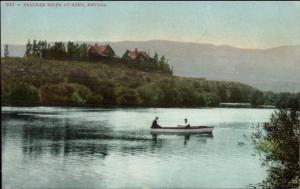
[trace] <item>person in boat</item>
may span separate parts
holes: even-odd
[[[182,125],[178,125],[178,127],[185,127],[190,128],[190,123],[189,125],[188,121],[186,117],[184,120],[184,123]]]
[[[161,128],[161,126],[157,123],[158,119],[158,117],[155,117],[154,122],[153,120],[151,128]]]

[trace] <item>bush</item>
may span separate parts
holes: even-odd
[[[115,90],[116,101],[118,105],[139,105],[141,102],[140,98],[136,90],[132,89],[129,88],[124,86],[119,86],[121,87],[117,87]]]
[[[22,83],[23,84],[18,84],[12,88],[12,90],[8,98],[9,103],[13,104],[14,105],[31,105],[39,103],[39,97],[38,90],[34,87],[33,86],[28,84]]]
[[[263,93],[257,90],[255,90],[251,95],[250,99],[250,103],[254,106],[261,105],[264,103],[263,94]]]
[[[94,92],[95,93],[98,95],[101,95],[103,98],[102,103],[108,105],[114,105],[116,100],[115,93],[114,94],[115,89],[115,85],[114,82],[107,80],[103,80],[105,81],[99,81],[97,86]]]
[[[71,83],[75,83],[89,87],[92,91],[96,90],[98,84],[99,84],[96,77],[92,77],[87,71],[81,69],[77,69],[69,72],[68,78],[68,82]]]
[[[176,86],[174,81],[169,81],[165,80],[167,81],[162,81],[158,83],[159,89],[160,87],[161,92],[159,95],[160,105],[168,107],[174,106],[178,106],[181,102],[181,100],[177,100],[180,98],[178,92],[177,94]]]
[[[92,95],[88,97],[88,99],[87,104],[91,106],[99,106],[103,105],[103,96],[100,94],[92,94]]]
[[[58,84],[46,85],[41,87],[40,92],[41,102],[45,104],[49,104],[70,105],[85,105],[88,100],[88,97],[92,96],[91,95],[91,91],[86,87],[82,85],[76,84],[64,83],[60,83]]]
[[[220,97],[213,93],[209,93],[205,95],[205,102],[206,106],[218,106],[221,100],[220,101]]]
[[[160,88],[156,85],[152,83],[153,84],[147,84],[139,87],[137,90],[141,99],[143,105],[150,106],[159,106],[160,104],[160,97],[162,96],[162,92]]]
[[[295,109],[291,110],[282,109],[278,112],[275,112],[272,116],[269,123],[264,123],[263,128],[266,134],[262,134],[262,130],[258,127],[258,130],[253,134],[253,138],[257,148],[265,153],[265,156],[263,160],[264,165],[268,166],[268,176],[261,185],[265,188],[297,188],[300,186],[300,182],[299,155],[299,147],[300,143],[299,139],[300,127],[300,113],[299,109]]]

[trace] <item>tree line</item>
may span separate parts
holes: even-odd
[[[51,44],[44,40],[33,40],[32,43],[29,39],[27,45],[26,43],[25,57],[31,57],[47,59],[58,60],[84,61],[98,61],[94,57],[90,56],[88,52],[89,45],[85,43],[78,44],[70,41],[65,44],[64,42],[55,42]],[[173,74],[173,69],[171,69],[165,56],[159,57],[157,53],[155,53],[154,57],[149,60],[143,60],[143,59],[136,61],[129,58],[127,50],[122,57],[118,59],[118,62],[124,63],[130,67],[139,69],[145,71],[158,71],[169,74]]]
[[[47,59],[60,60],[88,60],[88,45],[85,43],[80,44],[69,41],[65,46],[65,42],[55,42],[52,44],[47,43],[46,39],[45,41],[39,40],[40,41],[35,40],[31,43],[29,39],[26,45],[25,57],[35,57]]]
[[[137,61],[130,58],[128,54],[130,50],[126,50],[122,57],[122,60],[129,65],[130,65],[130,67],[140,68],[144,68],[146,70],[156,70],[160,71],[164,73],[173,74],[173,68],[170,68],[168,61],[164,55],[163,54],[160,58],[158,54],[158,53],[155,52],[153,58],[152,58],[149,60],[141,59]]]
[[[112,105],[121,106],[138,106],[161,107],[193,107],[218,106],[220,102],[249,102],[251,95],[255,90],[249,86],[232,82],[228,82],[208,81],[204,79],[199,79],[175,77],[164,74],[154,73],[140,72],[134,69],[130,69],[126,66],[113,66],[110,64],[96,64],[89,62],[47,60],[14,58],[4,59],[6,68],[3,72],[2,98],[8,103],[12,105],[32,104],[53,105],[100,106]],[[24,67],[27,71],[22,71]]]

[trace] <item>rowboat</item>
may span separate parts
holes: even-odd
[[[155,128],[151,128],[151,132],[152,134],[169,133],[173,133],[178,134],[176,133],[183,134],[212,134],[212,131],[214,127],[204,126],[192,126],[188,128],[186,127],[167,127]]]

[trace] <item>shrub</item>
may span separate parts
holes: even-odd
[[[205,95],[205,100],[206,106],[218,106],[220,102],[220,97],[213,93],[209,93]]]
[[[119,86],[121,87],[117,87],[115,90],[116,101],[118,105],[139,105],[141,102],[139,95],[136,90],[132,89],[129,88],[124,86]]]
[[[92,94],[92,95],[88,97],[88,99],[87,104],[93,106],[98,106],[103,105],[103,96],[100,94]]]
[[[256,90],[253,92],[252,93],[250,97],[250,102],[253,106],[262,105],[264,103],[263,94],[263,93],[257,90]]]
[[[92,91],[94,91],[98,85],[97,80],[96,78],[91,76],[87,71],[81,69],[77,69],[69,72],[68,78],[68,82],[71,83],[75,83],[89,87]]]
[[[149,106],[156,106],[160,105],[160,97],[162,96],[162,92],[160,88],[156,85],[152,83],[153,84],[147,84],[139,87],[137,90],[142,102],[140,102],[144,105]]]
[[[64,83],[60,83],[58,84],[54,84],[46,85],[41,87],[40,92],[41,102],[47,104],[53,104],[70,105],[74,104],[75,105],[82,105],[86,104],[87,101],[89,96],[91,96],[91,91],[86,87],[82,85],[76,84]]]
[[[105,81],[99,81],[94,93],[95,93],[102,96],[103,98],[102,102],[104,103],[102,104],[113,105],[114,105],[116,99],[114,91],[115,90],[115,86],[114,82],[107,80],[103,80]]]
[[[299,147],[300,143],[299,139],[300,125],[300,113],[299,109],[295,109],[289,110],[285,109],[281,109],[280,111],[273,113],[269,123],[264,123],[263,128],[257,127],[258,130],[253,133],[253,139],[258,149],[266,153],[263,159],[264,165],[268,167],[268,175],[266,179],[260,185],[264,188],[299,188],[300,184],[300,180],[299,157]],[[266,132],[262,132],[263,129]]]
[[[39,102],[39,98],[38,91],[36,88],[31,85],[23,83],[19,84],[17,84],[17,85],[13,87],[11,92],[9,95],[8,101],[12,104],[17,105],[28,105],[35,104]]]

